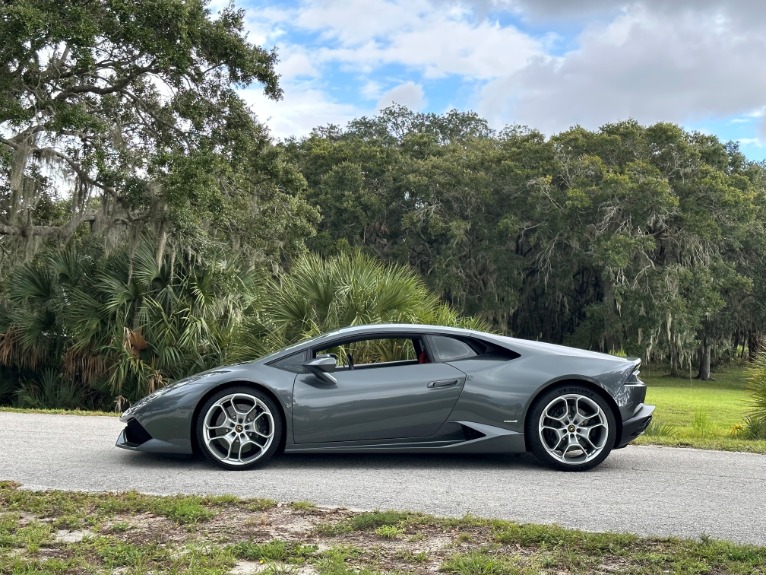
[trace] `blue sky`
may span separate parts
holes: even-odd
[[[245,9],[249,39],[265,48],[277,48],[284,98],[277,102],[266,99],[257,85],[242,92],[255,112],[277,138],[307,135],[312,128],[329,124],[344,125],[353,118],[372,115],[394,101],[417,111],[441,113],[454,109],[477,112],[496,129],[519,123],[552,135],[577,124],[593,130],[607,123],[633,118],[644,124],[666,121],[739,142],[743,152],[753,160],[766,159],[766,13],[766,1],[756,0],[577,0],[236,0],[237,6]],[[225,0],[212,0],[213,7],[225,5]]]

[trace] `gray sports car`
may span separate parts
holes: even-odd
[[[126,426],[116,442],[119,447],[139,451],[182,454],[203,453],[211,462],[228,469],[249,469],[266,463],[276,452],[399,452],[511,453],[531,451],[546,465],[563,470],[582,471],[600,464],[614,448],[622,448],[646,430],[655,407],[644,404],[646,385],[638,378],[640,359],[626,359],[599,353],[455,328],[421,325],[387,324],[344,328],[283,349],[255,361],[218,368],[183,379],[144,398],[121,415]]]

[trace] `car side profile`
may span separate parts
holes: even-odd
[[[135,451],[182,454],[200,453],[223,469],[250,469],[264,464],[279,450],[289,453],[356,452],[533,453],[543,464],[560,470],[583,471],[599,465],[614,448],[622,448],[642,433],[651,421],[654,407],[645,404],[646,385],[639,379],[639,360],[457,328],[425,325],[386,324],[348,327],[285,348],[254,361],[216,368],[184,379],[137,402],[120,416],[125,425],[116,446]]]

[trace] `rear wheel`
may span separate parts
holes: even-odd
[[[531,450],[540,461],[552,468],[569,471],[583,471],[597,466],[608,456],[614,446],[616,434],[616,421],[612,409],[601,396],[587,387],[575,385],[568,385],[552,389],[541,396],[532,407],[527,419],[526,432]]]
[[[259,390],[247,387],[236,387],[222,390],[210,398],[202,407],[197,423],[197,432],[198,444],[207,459],[224,468],[238,470],[251,469],[267,462],[278,448],[283,432],[283,428],[279,410],[271,398]]]

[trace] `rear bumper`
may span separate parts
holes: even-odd
[[[615,448],[620,448],[624,447],[643,433],[651,422],[655,406],[642,404],[635,414],[629,419],[623,422],[621,438]]]

